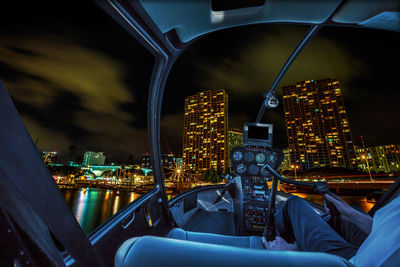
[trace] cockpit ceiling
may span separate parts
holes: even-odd
[[[177,34],[184,43],[192,40],[204,34],[221,29],[242,25],[261,23],[286,23],[319,24],[324,23],[335,13],[331,19],[331,23],[351,25],[372,28],[400,31],[399,21],[400,15],[399,0],[350,0],[341,5],[342,0],[266,0],[264,5],[252,7],[222,11],[213,11],[211,7],[211,0],[139,0],[146,12],[157,26],[162,33],[165,33],[175,29]]]

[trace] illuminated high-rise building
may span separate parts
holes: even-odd
[[[392,145],[383,145],[369,148],[373,161],[372,167],[375,172],[382,172],[389,173],[400,172],[400,145],[390,144]]]
[[[231,149],[234,147],[238,146],[242,146],[243,142],[243,133],[237,130],[228,130],[227,149],[227,154],[228,152],[227,158],[228,162],[228,166],[229,170],[231,168],[230,153]]]
[[[384,145],[372,147],[364,148],[358,148],[356,149],[358,164],[359,168],[364,171],[368,171],[368,166],[371,171],[379,173],[379,172],[390,173],[396,173],[400,172],[400,145],[391,144],[389,145]]]
[[[338,80],[329,78],[324,80],[311,80],[299,82],[294,85],[283,86],[283,100],[290,155],[290,162],[294,167],[298,166],[303,172],[314,168],[337,167],[352,168],[355,163],[353,158],[354,150],[349,123],[344,104],[343,98]]]
[[[186,166],[198,173],[211,169],[215,169],[220,173],[225,172],[227,163],[227,138],[228,104],[227,95],[224,90],[207,90],[185,98],[185,109],[183,151],[183,161]]]

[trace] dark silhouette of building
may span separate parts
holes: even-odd
[[[170,167],[175,165],[175,158],[174,154],[170,153],[171,154],[161,154],[161,163],[162,167]],[[147,169],[151,170],[152,168],[151,159],[151,155],[147,153],[142,155],[142,159],[141,166],[142,169]]]

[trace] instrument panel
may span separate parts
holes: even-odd
[[[264,176],[270,176],[269,172],[261,168],[266,164],[267,162],[272,168],[277,169],[280,165],[283,159],[283,155],[280,150],[272,149],[265,147],[236,147],[231,150],[231,160],[234,172],[240,175]]]
[[[283,160],[283,155],[282,151],[276,149],[272,149],[268,147],[261,147],[248,146],[244,147],[236,147],[231,150],[232,171],[241,177],[241,181],[243,193],[243,199],[244,221],[246,230],[257,231],[263,231],[268,208],[269,195],[270,191],[267,182],[273,178],[272,174],[268,171],[262,168],[267,162],[274,170],[278,169]]]

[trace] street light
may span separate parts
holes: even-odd
[[[371,174],[369,165],[367,156],[364,154],[362,154],[361,157],[362,160],[365,160],[367,167],[370,179],[371,182],[372,180],[372,176]]]
[[[291,168],[294,169],[295,175],[295,180],[297,180],[297,174],[296,170],[300,167],[297,165],[291,165]]]

